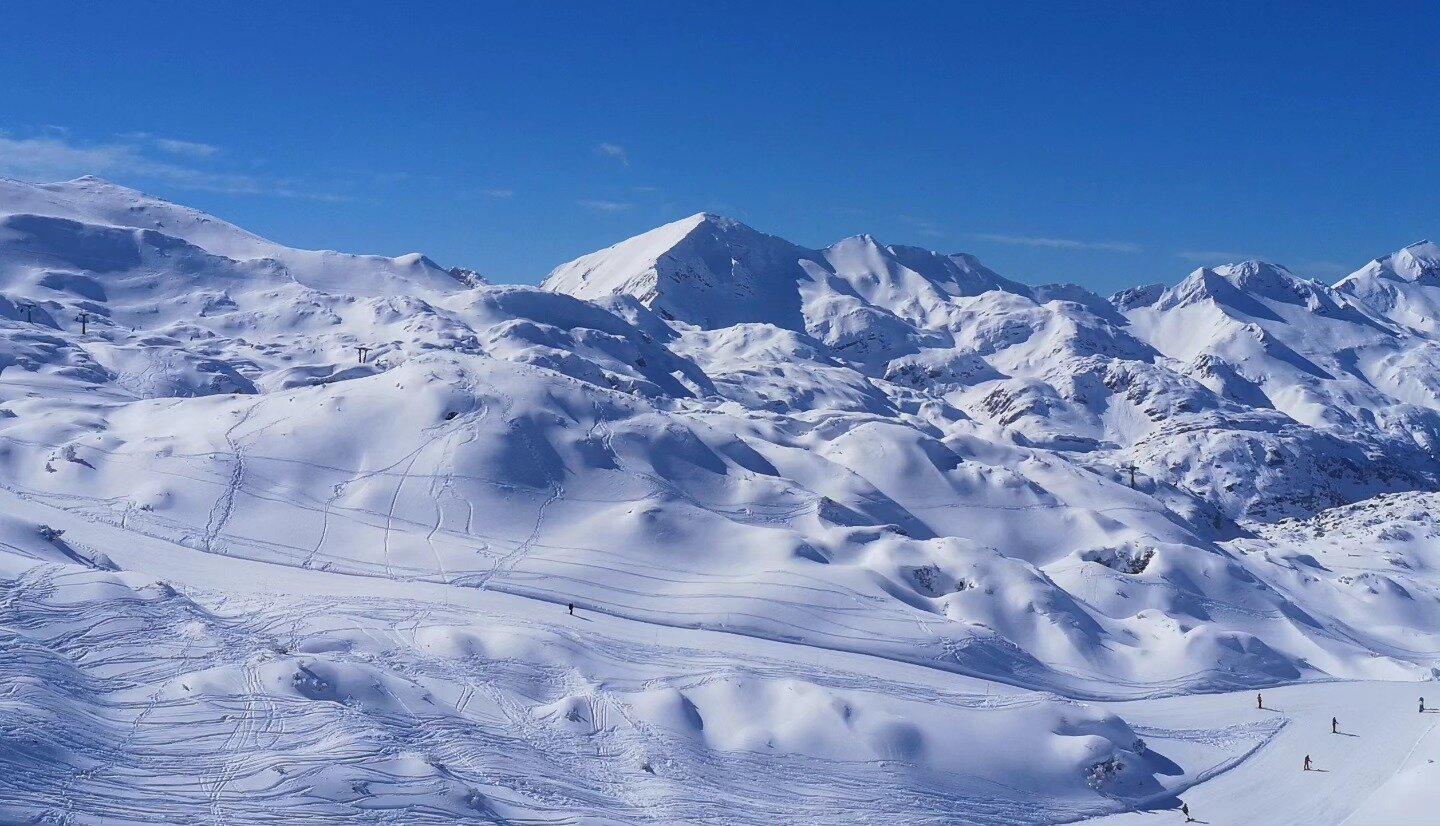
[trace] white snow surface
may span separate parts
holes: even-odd
[[[814,251],[708,213],[673,223],[557,268],[540,288],[498,286],[416,254],[393,258],[288,249],[204,214],[93,178],[43,186],[0,179],[0,823],[1049,823],[1170,817],[1182,798],[1205,823],[1400,823],[1432,811],[1440,736],[1413,705],[1440,672],[1440,358],[1440,248],[1408,246],[1328,288],[1261,261],[1199,270],[1172,288],[1140,287],[1107,300],[1074,285],[1022,286],[964,256],[886,245],[863,235]],[[1304,752],[1325,772],[1297,771]]]

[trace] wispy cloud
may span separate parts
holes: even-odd
[[[1059,238],[986,233],[981,233],[974,236],[980,239],[1010,245],[1073,250],[1093,250],[1132,254],[1141,253],[1141,246],[1131,242],[1093,242]]]
[[[153,147],[163,153],[198,158],[208,158],[220,152],[220,147],[211,144],[163,137],[147,132],[131,132],[117,136],[117,140],[128,145]],[[67,139],[71,134],[69,130],[62,127],[47,127],[51,134]]]
[[[903,215],[897,216],[899,220],[915,228],[916,232],[921,235],[929,237],[941,237],[945,234],[930,220],[913,216]]]
[[[575,202],[583,207],[597,211],[604,212],[617,212],[626,210],[631,208],[632,204],[625,202],[621,202],[602,200],[580,200]]]
[[[101,142],[84,142],[73,139],[65,130],[47,129],[44,135],[33,137],[13,137],[8,133],[0,131],[0,175],[22,179],[48,181],[78,177],[86,174],[158,182],[179,188],[231,194],[257,195],[330,201],[346,200],[340,196],[310,192],[293,181],[262,179],[252,175],[206,168],[195,163],[219,150],[206,144],[155,138],[143,133],[135,133]],[[151,150],[184,156],[193,162],[187,163],[170,158],[156,158]],[[178,144],[185,148],[165,148],[164,144]]]
[[[1244,253],[1230,251],[1208,250],[1184,250],[1176,253],[1176,257],[1190,262],[1204,264],[1215,264],[1230,263],[1254,259],[1263,257]]]
[[[625,149],[620,145],[608,142],[602,142],[595,148],[598,154],[616,159],[625,167],[630,167],[630,163]]]
[[[490,198],[499,199],[505,199],[513,197],[516,191],[512,189],[494,188],[479,189],[480,194]]]
[[[220,151],[219,147],[209,144],[197,142],[156,137],[151,140],[155,146],[166,153],[201,158],[205,158],[214,155]]]

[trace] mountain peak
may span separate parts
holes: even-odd
[[[1290,289],[1294,283],[1306,281],[1282,265],[1258,259],[1251,259],[1240,262],[1222,265],[1212,268],[1215,273],[1241,288],[1256,291],[1267,291],[1277,289]]]
[[[1440,245],[1427,240],[1421,240],[1375,260],[1336,283],[1335,287],[1343,291],[1366,295],[1367,300],[1376,300],[1375,292],[1385,281],[1397,285],[1408,283],[1429,286],[1440,284]]]
[[[408,267],[415,267],[439,269],[444,269],[425,254],[418,252],[412,252],[397,256],[392,259],[397,265]]]
[[[667,318],[712,328],[743,322],[764,321],[795,329],[800,325],[797,281],[807,277],[800,260],[814,257],[814,252],[754,229],[737,220],[705,211],[670,223],[557,267],[542,283],[542,289],[588,299],[626,293]]]
[[[703,211],[669,223],[650,231],[655,232],[668,228],[691,231],[704,227],[709,227],[722,232],[731,232],[735,231],[757,233],[757,231],[740,220],[713,212]]]
[[[740,225],[744,225],[741,221],[718,213],[707,211],[701,211],[681,220],[699,223],[706,222],[729,226]]]
[[[1152,305],[1161,311],[1208,301],[1251,315],[1265,312],[1254,301],[1258,299],[1333,309],[1335,302],[1329,287],[1298,276],[1282,265],[1260,260],[1249,260],[1212,268],[1204,267],[1197,269]]]
[[[66,181],[40,185],[43,188],[53,191],[70,191],[79,190],[87,192],[126,196],[132,198],[153,201],[163,201],[163,200],[142,191],[109,180],[95,175],[85,175]]]
[[[797,331],[810,331],[817,318],[848,308],[850,323],[874,316],[930,317],[948,300],[999,291],[1034,299],[1031,288],[1004,278],[967,253],[945,254],[914,246],[885,245],[869,233],[847,237],[821,250],[809,249],[756,230],[732,218],[703,212],[667,224],[556,268],[542,283],[543,289],[592,300],[619,294],[629,295],[666,318],[708,328],[751,322],[770,323]],[[827,308],[807,315],[801,305],[828,294]]]
[[[1428,240],[1421,240],[1375,262],[1384,270],[1403,280],[1414,282],[1429,278],[1440,276],[1440,246]]]

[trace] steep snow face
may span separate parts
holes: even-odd
[[[885,309],[919,326],[935,327],[943,325],[945,302],[949,299],[978,296],[994,289],[1029,297],[1031,289],[1000,276],[969,255],[944,255],[915,247],[885,246],[871,236],[861,235],[840,241],[820,252],[831,273],[844,284],[839,287],[868,304]]]
[[[708,328],[723,327],[742,322],[767,322],[797,330],[801,326],[797,284],[810,278],[800,262],[811,253],[779,238],[762,234],[736,221],[709,214],[699,214],[664,226],[559,267],[546,278],[541,289],[592,299],[614,294],[629,294],[663,317]]]
[[[865,235],[812,251],[709,214],[674,223],[557,269],[543,289],[492,286],[414,254],[395,259],[288,250],[205,215],[89,178],[62,185],[0,185],[0,588],[0,682],[22,687],[0,698],[0,715],[42,730],[49,745],[0,748],[0,820],[52,817],[47,800],[74,799],[78,823],[135,820],[134,799],[154,800],[167,819],[246,822],[255,796],[340,821],[401,807],[417,822],[591,815],[623,822],[838,822],[809,804],[866,789],[868,812],[911,821],[917,799],[943,823],[980,812],[995,823],[1053,822],[1129,807],[1219,763],[1224,747],[1261,745],[1276,732],[1262,727],[1193,737],[1160,727],[1140,732],[1097,702],[1329,678],[1415,679],[1434,669],[1432,543],[1415,490],[1436,491],[1436,377],[1429,334],[1357,297],[1255,262],[1198,272],[1173,290],[1139,291],[1110,303],[1074,285],[1020,286],[967,257],[885,245]],[[165,738],[179,725],[197,725],[193,750]],[[1339,534],[1324,558],[1307,545],[1317,530]],[[1383,556],[1344,561],[1361,544]],[[756,802],[732,812],[737,787]]]

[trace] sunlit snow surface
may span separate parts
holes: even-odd
[[[1437,739],[1415,707],[1440,653],[1440,529],[1434,524],[1440,379],[1431,306],[1440,306],[1440,268],[1433,245],[1414,245],[1329,288],[1257,261],[1198,271],[1177,286],[1100,298],[1074,286],[1023,287],[973,260],[856,238],[811,251],[713,215],[680,221],[557,269],[542,289],[489,286],[416,255],[387,258],[285,249],[211,217],[94,179],[44,186],[0,181],[0,822],[1049,823],[1189,802],[1210,822],[1383,823],[1427,808]],[[1288,775],[1307,750],[1337,776]],[[1357,727],[1354,744],[1327,733],[1334,714]],[[1254,797],[1293,801],[1265,820]],[[1276,698],[1274,711],[1253,709],[1254,688]]]

